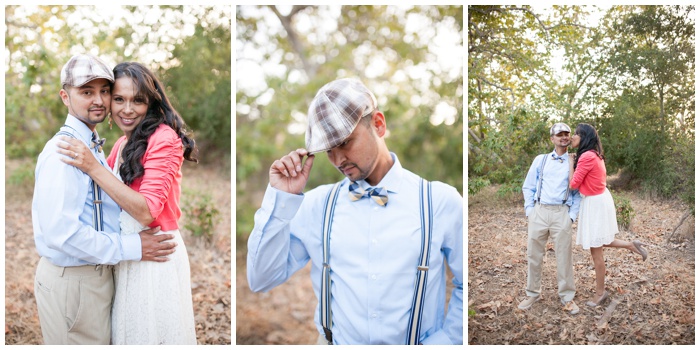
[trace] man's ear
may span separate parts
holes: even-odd
[[[59,96],[60,96],[65,106],[69,107],[70,105],[70,103],[68,94],[67,90],[62,88],[59,92]]]
[[[372,125],[376,131],[376,132],[379,137],[383,137],[386,133],[386,124],[385,117],[382,112],[378,111],[375,111],[372,117]]]

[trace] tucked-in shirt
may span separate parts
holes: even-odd
[[[569,158],[568,153],[563,154],[561,163],[556,157],[559,157],[554,150],[550,153],[537,156],[530,167],[522,188],[524,199],[524,207],[526,216],[528,216],[538,200],[543,204],[566,204],[569,208],[569,215],[572,221],[576,220],[580,204],[581,197],[579,191],[575,190],[569,191]],[[541,169],[543,157],[547,157],[544,166],[544,170]],[[540,184],[542,179],[541,188],[538,192]]]
[[[384,208],[368,197],[352,202],[348,195],[349,180],[344,179],[339,192],[330,235],[331,301],[333,342],[337,344],[405,344],[422,238],[419,197],[420,177],[402,168],[397,156],[392,153],[394,165],[377,186],[388,190],[388,203]],[[268,185],[261,207],[255,214],[255,225],[248,241],[247,271],[250,288],[254,291],[267,291],[289,279],[291,275],[311,261],[311,276],[314,293],[319,297],[322,274],[322,227],[325,199],[333,185],[323,185],[301,195],[285,193]],[[423,344],[462,344],[463,316],[463,209],[462,198],[455,188],[440,182],[433,182],[432,199],[434,213],[427,287],[422,318],[420,339]],[[445,316],[446,282],[445,260],[454,275],[452,282],[454,286]],[[319,333],[323,334],[317,306],[315,321]],[[365,181],[359,181],[363,188],[370,187]]]
[[[580,193],[587,196],[598,195],[603,193],[606,187],[606,170],[604,160],[599,157],[595,151],[585,151],[580,157],[570,184],[571,188],[579,189]]]
[[[178,220],[182,214],[179,205],[182,175],[181,168],[184,158],[182,141],[175,131],[165,124],[161,124],[148,139],[146,151],[142,159],[144,170],[144,175],[136,179],[128,186],[145,197],[151,216],[156,219],[148,226],[153,227],[160,226],[162,231],[166,231],[178,229]],[[107,160],[110,167],[114,166],[120,146],[127,138],[123,136],[118,139]]]
[[[40,256],[45,257],[56,266],[75,266],[105,264],[115,264],[123,260],[141,260],[141,242],[139,235],[123,236],[119,235],[119,206],[101,189],[104,231],[96,231],[93,222],[93,190],[89,176],[80,170],[61,161],[61,157],[65,157],[57,152],[59,139],[55,136],[47,142],[38,159],[35,171],[35,183],[32,206],[32,219],[36,249]],[[61,129],[90,146],[93,132],[82,122],[73,116],[68,114],[65,124]],[[93,150],[93,154],[102,164],[106,164],[104,153]]]

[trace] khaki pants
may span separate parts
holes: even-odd
[[[37,267],[35,279],[34,289],[42,332],[45,344],[109,344],[111,336],[111,308],[114,292],[113,268],[109,266],[94,266],[62,267],[54,265],[42,256]]]
[[[536,203],[529,217],[527,254],[528,258],[528,274],[526,292],[527,296],[535,297],[541,294],[541,284],[542,266],[545,253],[547,240],[551,236],[556,254],[557,270],[558,292],[560,299],[563,303],[573,300],[575,295],[572,253],[572,222],[568,213],[569,207],[565,205],[545,205]]]

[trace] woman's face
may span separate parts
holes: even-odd
[[[578,130],[576,130],[573,135],[571,139],[571,147],[574,148],[578,148],[578,147],[580,143],[580,135],[578,134]]]
[[[148,109],[148,102],[145,96],[138,95],[138,92],[132,78],[124,76],[116,79],[112,93],[111,108],[112,112],[112,116],[116,124],[125,134],[129,138],[132,132],[145,117]]]

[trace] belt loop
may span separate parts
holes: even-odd
[[[59,276],[62,277],[64,276],[64,274],[66,267],[61,267],[61,270]]]
[[[101,277],[103,273],[103,266],[101,265],[96,265],[95,268],[96,271],[99,271],[99,276]]]

